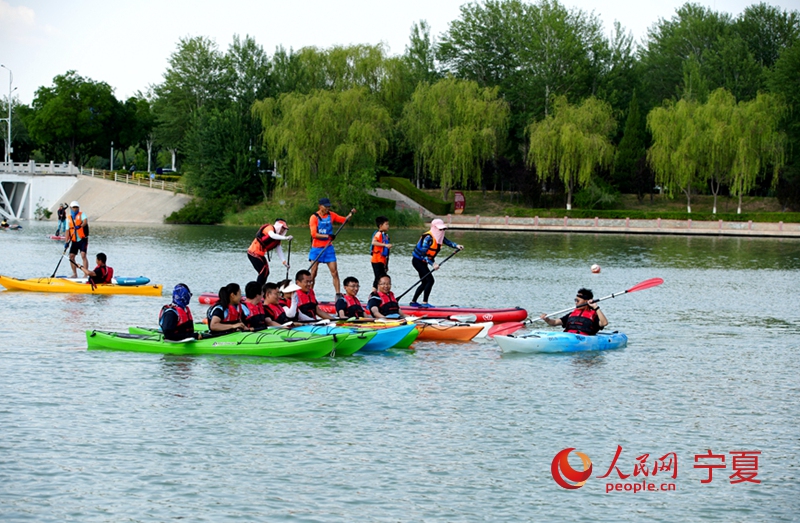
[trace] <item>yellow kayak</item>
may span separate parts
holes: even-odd
[[[0,275],[0,285],[11,291],[22,291],[68,293],[99,294],[118,294],[160,296],[162,292],[162,285],[145,285],[137,286],[110,284],[100,284],[93,287],[86,283],[73,282],[63,278],[35,278],[22,280],[6,276]]]

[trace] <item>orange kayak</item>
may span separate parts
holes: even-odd
[[[484,329],[484,325],[478,324],[465,324],[461,323],[453,324],[449,324],[427,323],[421,322],[417,324],[417,329],[420,333],[416,340],[425,341],[470,341]]]

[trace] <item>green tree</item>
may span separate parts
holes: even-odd
[[[614,149],[609,138],[616,128],[610,105],[593,97],[588,98],[578,105],[570,105],[565,97],[561,96],[554,98],[552,113],[541,121],[532,123],[528,128],[530,139],[530,146],[527,160],[529,165],[534,166],[540,181],[556,176],[562,181],[567,189],[567,198],[566,209],[571,210],[573,191],[579,187],[587,187],[596,168],[608,166],[613,159]]]
[[[415,164],[427,170],[441,185],[443,197],[447,201],[449,190],[454,187],[462,187],[471,182],[480,183],[483,164],[495,156],[508,124],[508,108],[506,103],[498,98],[498,88],[480,88],[476,82],[447,78],[432,84],[420,83],[405,108],[399,125],[414,152]]]
[[[598,77],[605,68],[602,61],[611,57],[599,20],[578,10],[569,10],[556,0],[540,0],[532,4],[517,0],[487,0],[482,3],[469,3],[462,6],[460,18],[450,23],[449,30],[441,37],[437,50],[437,56],[448,71],[457,77],[475,81],[482,87],[499,86],[501,95],[510,104],[512,133],[518,142],[524,144],[524,129],[532,119],[548,115],[550,101],[553,96],[564,95],[579,99],[592,94],[598,85]]]
[[[682,99],[677,102],[667,101],[663,106],[655,108],[647,115],[647,124],[652,134],[653,142],[647,154],[648,160],[656,175],[656,182],[665,187],[671,197],[676,188],[685,193],[687,198],[687,212],[691,213],[691,201],[692,187],[698,182],[702,151],[699,146],[699,134],[695,117],[699,103],[691,99]]]
[[[276,158],[279,171],[291,186],[308,188],[322,195],[326,195],[344,203],[359,205],[365,201],[365,192],[374,182],[374,171],[378,160],[388,147],[387,137],[391,123],[387,110],[371,99],[366,89],[361,87],[338,92],[330,91],[313,91],[309,94],[291,93],[282,94],[277,99],[268,98],[255,103],[252,113],[260,119],[263,127],[263,140],[271,158]]]
[[[788,148],[792,155],[787,158],[787,163],[781,175],[778,187],[778,198],[785,207],[792,207],[800,209],[800,89],[796,86],[800,85],[800,42],[795,42],[793,46],[783,50],[770,75],[768,81],[771,91],[782,98],[787,108],[781,123],[781,129],[787,134]]]
[[[717,214],[717,198],[721,185],[728,182],[736,152],[736,132],[734,118],[737,106],[733,94],[725,89],[720,88],[711,93],[706,103],[698,107],[695,114],[697,131],[695,149],[698,153],[699,167],[699,177],[708,181],[714,198],[712,213]]]
[[[639,100],[635,91],[629,103],[623,137],[616,152],[612,175],[614,183],[622,192],[629,192],[636,186],[639,199],[643,197],[639,184],[635,183],[638,171],[637,164],[640,158],[646,155],[646,121],[642,113]]]
[[[168,68],[164,75],[164,82],[154,87],[155,96],[154,109],[158,123],[157,135],[161,145],[173,151],[173,159],[176,151],[180,149],[185,136],[195,121],[194,116],[199,109],[206,106],[219,109],[225,107],[230,99],[229,83],[226,79],[226,70],[223,56],[219,51],[215,42],[205,37],[188,37],[179,39],[178,49],[171,55]]]
[[[61,159],[68,159],[76,165],[82,165],[93,155],[105,153],[110,145],[112,132],[111,127],[119,103],[113,94],[113,90],[108,84],[81,77],[74,71],[70,71],[54,78],[52,87],[40,87],[36,92],[32,107],[34,115],[27,119],[28,130],[31,137],[45,153]]]
[[[741,214],[742,196],[754,188],[758,176],[767,171],[771,166],[773,187],[777,184],[779,172],[786,160],[785,155],[786,135],[778,129],[786,107],[773,95],[766,93],[759,93],[755,99],[747,102],[740,102],[734,114],[733,126],[736,131],[735,156],[730,176],[731,195],[738,196],[737,213]]]
[[[772,68],[783,50],[792,46],[800,37],[800,13],[796,11],[784,11],[778,7],[762,2],[745,8],[742,14],[736,19],[734,27],[737,34],[744,42],[757,63],[766,68]]]

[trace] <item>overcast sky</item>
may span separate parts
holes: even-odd
[[[221,50],[226,50],[234,34],[251,35],[271,55],[278,44],[296,49],[307,46],[328,47],[335,44],[376,43],[383,42],[389,46],[391,54],[401,54],[407,44],[411,26],[415,21],[428,20],[434,36],[446,32],[451,21],[458,18],[463,0],[296,0],[292,1],[254,0],[0,0],[0,62],[13,72],[14,95],[23,103],[30,104],[38,87],[52,84],[53,77],[73,68],[82,76],[111,84],[118,99],[124,99],[161,81],[170,56],[181,36],[207,36],[215,40]],[[640,41],[646,34],[646,30],[660,18],[670,18],[684,0],[561,0],[565,5],[596,13],[608,33],[616,19]],[[756,1],[734,0],[698,1],[713,9],[737,15]],[[8,71],[0,68],[0,97],[8,96]],[[800,9],[800,0],[773,0],[772,4],[787,9]]]

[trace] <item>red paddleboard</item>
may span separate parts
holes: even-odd
[[[49,239],[53,240],[57,240],[62,241],[66,240],[66,236],[61,236],[51,235],[50,234]]]

